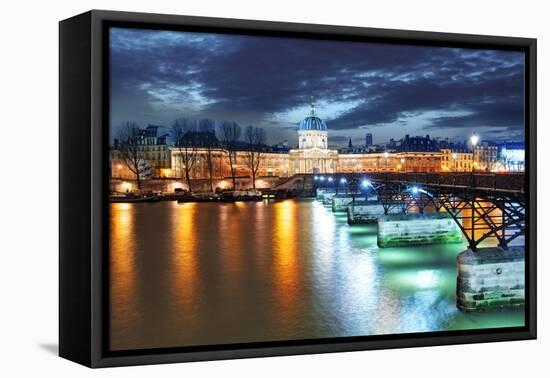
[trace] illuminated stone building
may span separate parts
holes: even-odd
[[[473,154],[470,152],[466,152],[462,151],[460,152],[445,148],[440,150],[441,154],[441,172],[471,172],[473,167]]]
[[[159,135],[159,126],[152,125],[148,125],[145,129],[135,128],[132,132],[131,140],[139,148],[142,160],[145,167],[143,176],[156,178],[159,177],[169,177],[171,174],[171,154],[170,147],[167,142],[167,134]],[[115,178],[130,179],[134,178],[134,174],[129,170],[123,159],[118,146],[119,141],[115,138],[114,144],[110,150],[111,173],[111,177]]]
[[[262,152],[258,172],[258,176],[277,177],[288,177],[290,175],[289,157],[289,153],[284,153]],[[229,156],[227,151],[223,149],[211,150],[212,164],[212,175],[214,179],[222,179],[231,177],[231,168],[229,164]],[[204,179],[209,178],[208,159],[208,151],[204,149],[198,149],[196,152],[196,160],[191,171],[191,178],[196,179]],[[239,150],[236,154],[235,173],[236,177],[247,177],[251,174],[248,162],[248,152]],[[172,149],[172,178],[180,178],[184,177],[184,169],[181,156],[183,152],[177,149]]]
[[[373,152],[366,149],[347,149],[335,150],[328,147],[328,129],[326,123],[316,115],[315,108],[312,103],[309,115],[298,124],[296,149],[283,146],[265,147],[261,153],[257,178],[284,178],[299,174],[320,174],[364,172],[421,172],[425,173],[452,172],[468,172],[472,170],[474,160],[472,152],[456,152],[449,149],[434,150],[432,141],[427,137],[415,137],[405,138],[406,145],[396,151],[379,151]],[[149,128],[140,136],[144,150],[144,157],[155,173],[152,177],[165,177],[181,179],[185,176],[181,149],[168,147],[165,140],[155,136],[157,131]],[[228,151],[220,147],[208,149],[199,146],[192,149],[196,157],[190,173],[191,178],[197,180],[210,179],[209,156],[212,160],[212,179],[222,182],[232,177]],[[242,149],[236,152],[235,176],[245,181],[251,175],[248,160],[249,153],[244,143]],[[132,179],[132,175],[117,157],[116,145],[111,152],[112,178]],[[486,153],[480,149],[478,154],[479,164],[485,166],[494,159],[495,152]]]
[[[418,151],[420,152],[405,152],[397,153],[396,156],[399,160],[399,163],[395,163],[398,167],[400,163],[402,167],[399,171],[408,172],[437,173],[441,171],[441,163],[442,155],[440,151],[426,152]]]
[[[473,156],[474,162],[473,161],[475,171],[489,171],[493,170],[494,166],[498,160],[498,146],[485,146],[481,145],[475,147]]]
[[[314,104],[311,104],[310,115],[300,122],[298,130],[298,149],[292,149],[289,153],[291,171],[293,174],[310,173],[332,173],[337,171],[338,167],[338,151],[328,149],[328,132],[327,127],[324,121],[316,116]]]

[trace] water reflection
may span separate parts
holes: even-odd
[[[297,265],[297,255],[301,251],[297,244],[298,216],[296,213],[296,201],[287,200],[273,204],[274,212],[273,249],[274,257],[274,279],[275,297],[280,307],[279,311],[284,319],[295,319],[298,307],[296,302],[299,290],[299,279]]]
[[[345,214],[334,214],[319,202],[287,200],[278,202],[196,203],[178,204],[174,202],[111,205],[111,348],[130,349],[225,343],[398,333],[523,325],[522,311],[469,315],[459,312],[455,306],[455,255],[466,247],[465,243],[416,247],[379,249],[376,244],[376,225],[348,226]]]
[[[135,217],[134,208],[131,204],[118,203],[111,206],[110,241],[111,251],[110,276],[114,278],[111,281],[110,290],[111,304],[110,309],[113,334],[115,338],[121,337],[128,325],[133,324],[135,320],[136,308],[136,271],[135,258],[136,242],[134,226]]]
[[[197,274],[198,264],[197,236],[199,231],[196,226],[196,219],[197,203],[186,203],[179,205],[173,201],[172,203],[175,214],[171,217],[172,221],[172,228],[168,235],[172,236],[172,251],[171,255],[172,259],[173,274],[171,275],[173,279],[173,288],[171,292],[173,295],[173,301],[186,306],[193,306],[197,299],[197,291],[199,283],[199,278]]]

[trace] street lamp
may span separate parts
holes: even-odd
[[[326,189],[327,189],[327,185],[325,181],[325,177],[323,176],[319,176],[318,179],[321,182],[320,186],[325,188]]]
[[[475,147],[479,141],[479,136],[478,136],[475,134],[474,134],[470,137],[470,141],[472,145],[473,146]]]
[[[472,168],[472,172],[476,171],[475,170],[475,153],[476,145],[477,145],[479,141],[479,137],[475,134],[474,134],[470,137],[470,141],[472,146],[473,155]]]
[[[389,154],[386,150],[383,155],[385,164],[384,166],[385,176],[386,181],[387,181],[388,171],[388,160]]]
[[[347,179],[345,177],[341,177],[339,181],[342,185],[345,190],[346,194],[348,193],[348,189],[349,189],[347,185]]]
[[[479,137],[475,134],[474,134],[470,137],[470,141],[472,145],[473,155],[472,154],[473,159],[472,164],[471,183],[471,187],[475,189],[475,174],[474,176],[475,168],[475,148],[479,141]],[[475,226],[474,228],[475,222],[475,199],[473,196],[471,203],[471,208],[470,206],[471,212],[471,240],[474,240],[475,236],[474,234]]]
[[[367,179],[363,179],[361,182],[361,187],[364,191],[365,196],[365,200],[368,200],[369,196],[369,188],[372,187],[372,183]]]

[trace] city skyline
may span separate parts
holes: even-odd
[[[403,137],[429,134],[436,137],[464,140],[474,131],[487,140],[524,140],[524,67],[523,54],[518,52],[427,47],[352,42],[143,30],[111,28],[111,126],[112,138],[121,122],[129,120],[137,122],[143,127],[152,124],[170,127],[173,120],[182,116],[237,121],[244,127],[250,124],[267,129],[268,144],[276,144],[286,139],[294,143],[298,123],[307,116],[310,102],[315,101],[318,116],[327,122],[330,145],[345,146],[351,137],[354,144],[364,144],[366,133],[372,133],[376,144]]]

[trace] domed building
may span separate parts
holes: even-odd
[[[337,150],[328,150],[328,131],[326,123],[316,115],[314,104],[312,102],[309,116],[300,122],[298,129],[298,149],[290,150],[290,163],[292,173],[311,173],[315,174],[322,173],[331,173],[336,171],[338,160],[338,155]]]
[[[323,120],[316,116],[314,104],[311,104],[310,116],[300,122],[298,131],[299,139],[299,149],[309,149],[313,148],[326,149],[328,148],[328,144],[327,140],[328,136],[327,126]]]

